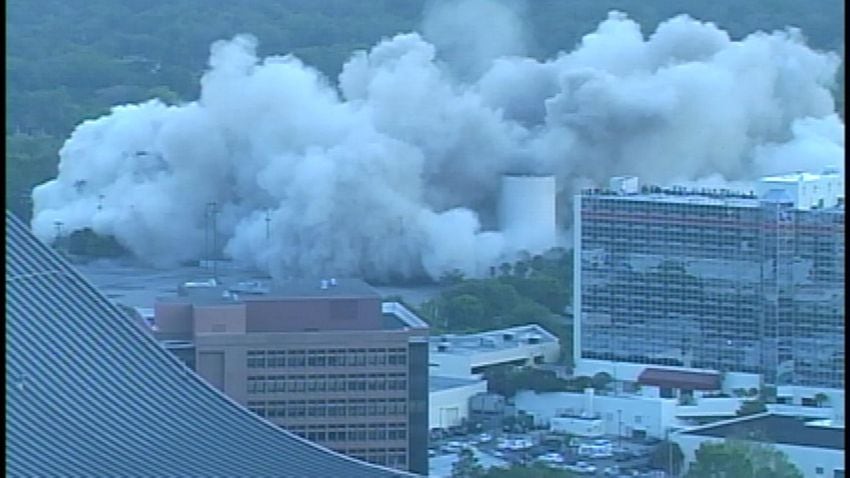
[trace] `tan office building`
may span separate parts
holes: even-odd
[[[160,298],[155,307],[155,335],[210,383],[236,401],[274,423],[329,448],[374,463],[427,474],[428,366],[427,325],[398,302],[382,304],[379,293],[363,281],[352,279],[292,282],[268,289],[257,283],[245,283],[229,288],[211,283],[186,284],[176,297]]]

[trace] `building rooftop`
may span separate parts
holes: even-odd
[[[367,464],[316,445],[262,419],[205,382],[112,303],[54,251],[36,239],[26,226],[6,211],[6,473],[11,476],[247,476],[287,477],[308,476],[384,477],[414,475],[384,467]]]
[[[443,353],[463,355],[469,355],[494,351],[512,349],[524,346],[558,342],[558,338],[537,324],[526,325],[471,334],[460,335],[450,334],[434,336],[429,339],[431,346],[431,353]]]
[[[428,383],[429,385],[429,392],[436,392],[470,385],[482,382],[484,380],[472,378],[458,378],[433,375],[429,375]]]
[[[766,176],[760,179],[764,182],[781,183],[787,183],[810,182],[821,180],[825,177],[838,177],[839,175],[838,171],[826,171],[822,174],[816,174],[808,172],[801,172],[779,175]]]
[[[241,303],[251,301],[332,298],[367,298],[380,299],[381,295],[376,289],[360,279],[352,278],[335,279],[296,280],[280,282],[254,280],[227,284],[218,283],[213,280],[198,282],[185,282],[179,286],[177,295],[159,297],[158,302],[181,303],[190,303],[194,305],[212,305]]]
[[[825,178],[843,176],[843,172],[835,170],[828,170],[821,174],[815,174],[807,172],[762,177],[757,181],[753,181],[749,191],[737,191],[725,188],[696,188],[673,185],[669,187],[664,187],[653,185],[645,185],[634,191],[627,191],[610,188],[587,188],[582,190],[581,196],[603,196],[607,198],[625,201],[646,202],[657,202],[679,204],[752,208],[759,207],[761,202],[765,200],[777,201],[776,197],[761,198],[756,192],[764,183],[785,184],[804,182],[814,182]],[[793,202],[792,198],[783,198],[784,202]],[[613,180],[622,178],[611,178]]]
[[[765,413],[762,414],[728,420],[709,425],[699,427],[681,432],[683,434],[722,438],[754,439],[765,440],[771,443],[778,444],[834,449],[843,451],[845,446],[844,429],[839,428],[808,425],[814,419]]]
[[[656,202],[698,205],[744,207],[759,207],[760,202],[758,196],[753,192],[746,193],[724,189],[691,189],[675,186],[667,188],[656,186],[642,186],[639,193],[630,194],[603,188],[589,188],[582,190],[581,195],[586,196],[602,196],[607,198],[625,201],[644,202]]]

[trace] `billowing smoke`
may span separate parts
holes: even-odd
[[[212,223],[225,256],[272,272],[274,276],[362,275],[376,280],[441,274],[456,268],[470,275],[481,274],[524,244],[509,244],[493,223],[502,173],[554,174],[558,182],[561,218],[567,219],[569,198],[576,185],[589,181],[604,184],[611,175],[636,175],[653,184],[696,180],[747,181],[761,175],[843,164],[843,123],[835,114],[830,90],[839,62],[837,55],[810,50],[795,30],[753,34],[735,41],[714,25],[679,16],[662,23],[647,38],[625,14],[613,12],[573,50],[544,61],[521,56],[523,37],[516,11],[493,2],[472,1],[436,3],[424,23],[425,38],[414,32],[383,40],[368,51],[354,52],[335,84],[293,56],[256,57],[256,40],[246,35],[214,43],[198,101],[171,107],[156,101],[117,107],[108,115],[79,125],[60,151],[59,177],[35,188],[33,229],[43,240],[54,240],[60,220],[65,232],[87,228],[114,237],[141,258],[162,265],[204,256],[210,248]],[[491,29],[476,28],[491,19],[512,33],[496,42]]]

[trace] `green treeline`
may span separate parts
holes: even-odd
[[[6,135],[7,206],[28,220],[30,207],[27,198],[33,186],[55,176],[59,149],[77,123],[106,114],[113,105],[159,98],[171,104],[196,98],[211,42],[240,33],[252,33],[260,40],[259,55],[293,53],[334,80],[353,50],[368,48],[382,38],[418,28],[426,0],[372,0],[367,2],[344,0],[242,0],[238,1],[208,0],[39,0],[7,0]],[[682,2],[671,0],[537,0],[526,3],[526,19],[533,41],[528,47],[530,55],[546,59],[561,50],[571,50],[583,35],[592,31],[610,9],[622,10],[641,23],[647,34],[661,21],[686,10],[691,16],[716,23],[737,38],[758,29],[773,30],[790,24],[801,28],[812,47],[843,52],[843,2],[836,0],[722,0],[714,2]],[[843,68],[839,93],[843,99]]]

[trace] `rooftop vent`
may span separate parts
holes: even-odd
[[[492,338],[488,337],[481,339],[481,346],[488,348],[495,348],[497,344],[496,345],[496,341]]]
[[[188,288],[212,288],[217,286],[217,281],[213,278],[206,281],[191,281],[183,283],[183,287]]]

